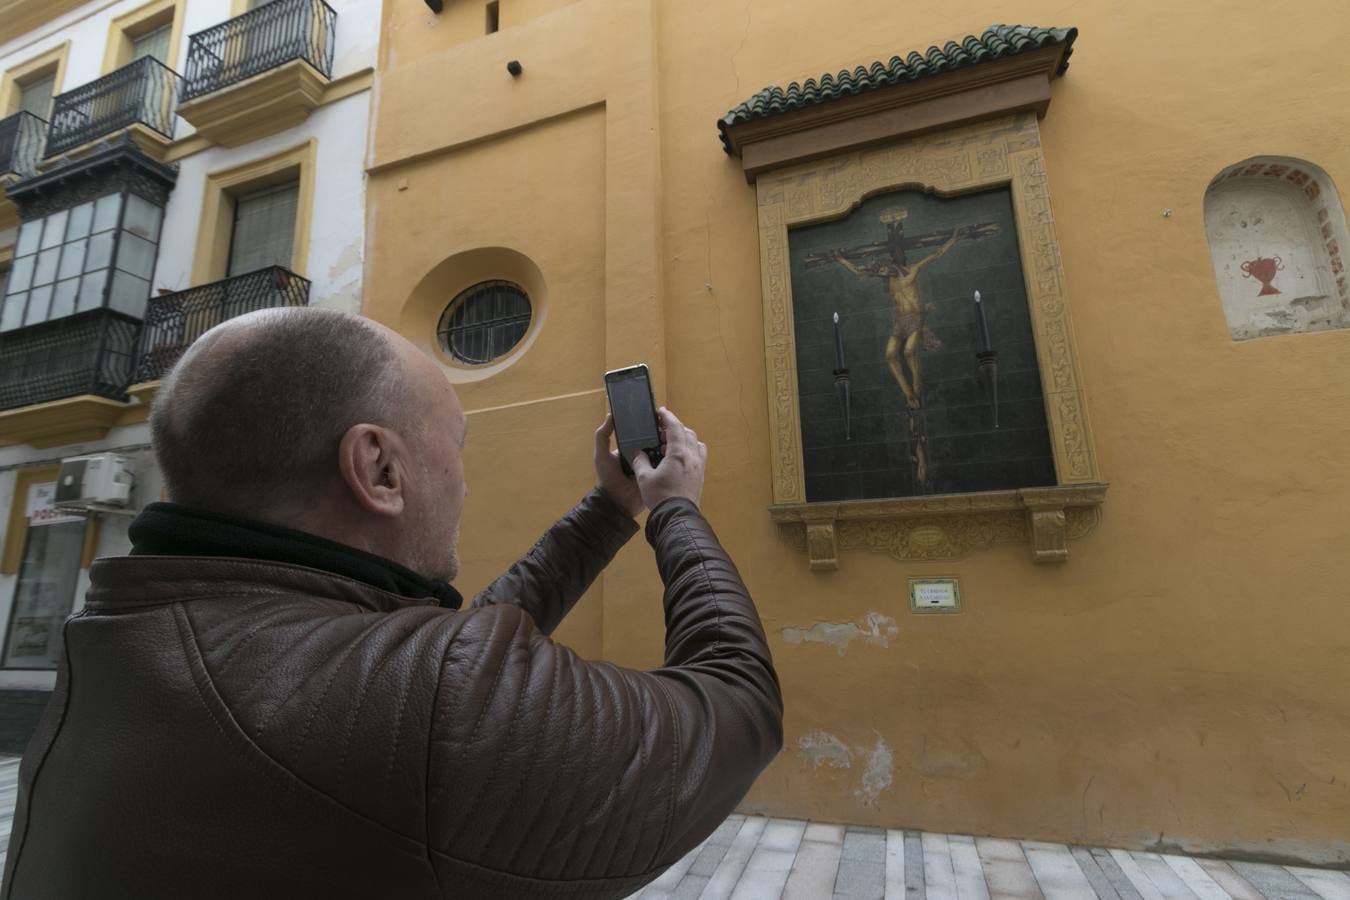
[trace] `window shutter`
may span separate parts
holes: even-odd
[[[21,110],[37,116],[45,121],[50,118],[50,109],[56,76],[53,74],[30,83],[21,87],[20,106]]]
[[[162,63],[168,65],[168,55],[171,33],[171,26],[167,25],[133,39],[132,44],[132,62],[148,56],[153,57]]]
[[[241,196],[236,202],[235,218],[227,276],[232,277],[276,265],[290,268],[292,256],[298,197],[298,181]]]

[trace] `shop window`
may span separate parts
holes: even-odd
[[[22,516],[11,516],[11,528],[24,534],[11,613],[4,641],[3,669],[54,669],[60,659],[62,624],[72,611],[80,569],[86,564],[89,522],[83,518],[64,515],[54,508],[55,480],[32,483],[28,478],[20,481],[22,494],[16,491],[15,505],[22,503]]]

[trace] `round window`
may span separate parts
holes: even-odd
[[[505,355],[520,342],[528,329],[532,312],[528,297],[521,287],[511,282],[497,280],[477,284],[456,296],[441,315],[437,330],[441,347],[456,361],[472,365],[489,363]]]

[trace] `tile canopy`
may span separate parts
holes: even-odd
[[[1055,75],[1064,75],[1078,32],[1076,28],[1040,28],[1031,26],[994,24],[979,35],[970,35],[958,41],[950,41],[941,48],[933,46],[924,54],[912,50],[906,57],[894,56],[886,63],[879,61],[835,74],[826,73],[818,79],[809,79],[804,83],[792,82],[786,88],[775,86],[765,88],[734,108],[717,122],[724,149],[732,153],[727,129],[735,125],[758,120],[863,93],[925,78],[958,69],[1013,56],[1051,46],[1064,47]]]

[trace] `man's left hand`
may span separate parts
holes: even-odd
[[[628,477],[623,471],[618,450],[611,449],[611,437],[614,432],[613,415],[608,415],[595,433],[595,450],[594,461],[598,486],[602,493],[623,510],[627,515],[636,518],[643,510],[643,502],[635,479]]]

